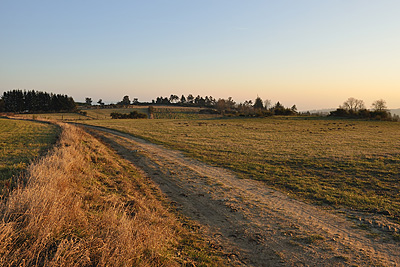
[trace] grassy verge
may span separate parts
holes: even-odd
[[[336,120],[325,119],[311,120],[292,118],[267,118],[258,119],[173,120],[119,121],[92,121],[87,123],[117,129],[183,151],[194,157],[216,165],[232,169],[241,177],[262,180],[268,184],[304,199],[324,205],[353,208],[358,210],[382,213],[400,222],[400,182],[400,124],[391,122]]]
[[[183,266],[194,266],[203,265],[217,266],[225,264],[216,251],[211,250],[199,236],[188,228],[172,213],[166,208],[165,200],[158,189],[149,181],[142,177],[135,168],[91,136],[70,125],[63,125],[63,131],[58,145],[53,151],[36,163],[29,166],[26,175],[26,187],[15,189],[0,205],[0,265],[5,266]]]
[[[58,128],[54,125],[24,121],[4,119],[0,119],[0,190],[8,190],[12,185],[12,177],[27,168],[27,164],[49,148],[49,146],[55,142],[58,134]]]

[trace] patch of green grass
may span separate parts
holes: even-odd
[[[49,124],[26,121],[4,119],[0,119],[0,189],[11,186],[10,178],[25,169],[28,163],[39,155],[55,142],[58,132],[57,127]]]
[[[184,151],[189,155],[212,164],[233,170],[241,177],[265,181],[269,185],[306,200],[323,205],[349,207],[354,209],[385,214],[395,220],[400,221],[400,182],[400,124],[392,122],[327,119],[309,120],[298,118],[280,118],[275,117],[262,119],[222,119],[200,120],[168,120],[120,121],[113,120],[89,121],[90,124],[112,128]]]

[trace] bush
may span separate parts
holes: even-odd
[[[124,114],[115,112],[111,113],[110,115],[112,119],[136,119],[147,118],[147,115],[143,113],[140,113],[136,111],[133,111],[128,114]]]

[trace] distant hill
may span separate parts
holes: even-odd
[[[391,109],[390,111],[393,116],[395,114],[400,116],[400,108],[396,109]]]
[[[331,113],[329,112],[336,110],[336,108],[328,108],[326,109],[320,109],[310,110],[300,111],[303,112],[310,112],[310,114],[318,114],[327,115]]]

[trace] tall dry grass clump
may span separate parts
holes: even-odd
[[[86,133],[72,125],[60,125],[63,129],[59,143],[52,152],[28,168],[25,179],[27,184],[15,190],[1,203],[0,244],[0,266],[172,266],[187,263],[190,259],[177,257],[175,251],[182,228],[175,218],[162,204],[159,192],[152,184],[141,177],[134,167],[118,157],[104,145]]]

